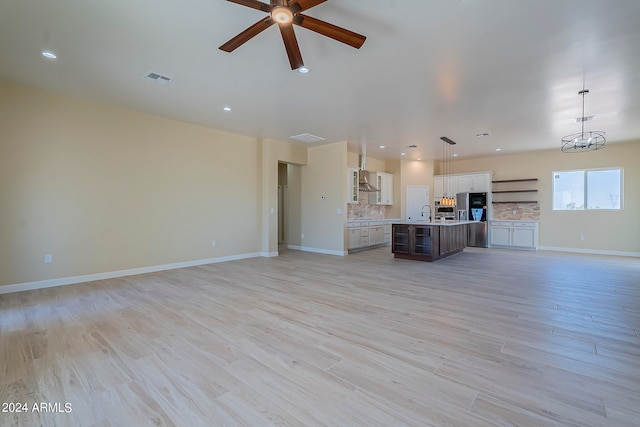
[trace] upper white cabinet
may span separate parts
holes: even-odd
[[[393,205],[393,175],[385,172],[373,172],[369,175],[370,181],[373,177],[373,183],[369,181],[379,190],[370,194],[369,204],[386,205]]]
[[[491,189],[491,174],[487,173],[481,174],[475,174],[471,175],[471,187],[470,192],[489,192]]]
[[[347,203],[353,204],[354,203],[358,203],[359,185],[359,168],[347,167]]]
[[[490,174],[482,173],[484,174],[472,174],[458,175],[455,177],[456,181],[456,193],[475,192],[488,192],[490,188],[491,181]]]
[[[439,200],[444,196],[451,197],[455,197],[456,193],[456,183],[455,176],[434,176],[434,199]]]
[[[489,192],[491,187],[491,173],[476,173],[474,174],[461,174],[446,176],[438,175],[434,176],[434,196],[435,200],[440,200],[443,196],[454,197],[457,193],[472,192]]]

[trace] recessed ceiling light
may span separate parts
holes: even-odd
[[[458,157],[458,154],[455,153],[451,156],[455,157]]]
[[[379,147],[380,149],[384,149],[386,147],[384,145],[380,145]]]
[[[303,66],[303,67],[298,68],[299,73],[305,74],[310,72],[309,68]]]
[[[407,154],[403,152],[399,154],[402,156],[405,156]]]
[[[496,148],[495,152],[496,151],[501,151],[501,148]]]
[[[231,107],[227,106],[223,107],[223,110],[227,112],[230,112],[231,111]]]
[[[417,158],[417,161],[421,161],[421,158]]]
[[[486,132],[482,132],[484,133],[480,133],[476,134],[476,137],[479,138],[490,136],[490,133]]]
[[[43,56],[49,59],[56,59],[57,57],[58,56],[54,53],[50,51],[43,51],[41,52],[42,56]]]

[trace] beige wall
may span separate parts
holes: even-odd
[[[76,100],[19,86],[0,83],[0,285],[12,284],[250,253],[260,252],[259,190],[260,152],[254,139],[139,113]],[[53,264],[44,264],[44,254],[53,254]]]
[[[401,163],[401,179],[400,186],[401,196],[400,205],[401,213],[400,218],[405,219],[406,217],[406,186],[429,186],[429,199],[433,201],[433,185],[434,165],[433,161],[403,160]]]
[[[301,231],[305,237],[301,241],[301,247],[331,253],[344,253],[346,247],[345,232],[347,211],[346,206],[346,183],[347,149],[346,141],[314,147],[308,150],[309,161],[307,166],[302,168],[302,216]],[[339,208],[342,213],[337,213]]]
[[[367,155],[366,164],[366,170],[370,171],[381,172],[387,172],[386,167],[385,161]],[[361,157],[359,154],[352,152],[347,152],[347,166],[352,167],[361,168]]]
[[[539,151],[512,155],[497,155],[492,157],[455,161],[455,173],[493,171],[493,180],[528,178],[538,178],[538,191],[537,196],[540,203],[540,226],[539,243],[541,247],[556,248],[568,248],[576,250],[608,252],[640,253],[640,167],[640,141],[623,143],[609,144],[602,150],[593,152],[570,154],[560,152],[560,149]],[[552,211],[552,177],[553,171],[610,167],[624,167],[624,206],[622,211]],[[580,240],[580,235],[584,235],[584,240]]]

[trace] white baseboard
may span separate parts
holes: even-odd
[[[565,252],[600,255],[624,256],[627,257],[640,257],[640,252],[615,251],[605,250],[590,249],[572,248],[556,247],[544,246],[539,246],[538,250],[550,251]]]
[[[340,256],[344,256],[348,255],[348,252],[344,251],[338,251],[315,248],[298,246],[290,245],[288,245],[287,248],[293,250],[297,250],[306,252],[310,252],[331,255]]]
[[[114,271],[101,273],[44,280],[10,285],[0,286],[0,294],[47,288],[114,278],[169,270],[223,262],[258,257],[264,257],[264,253],[249,253],[244,254],[204,259],[182,262],[153,266]]]

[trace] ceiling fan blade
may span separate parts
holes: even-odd
[[[275,23],[272,18],[269,16],[262,20],[257,22],[225,43],[218,48],[226,52],[231,52],[233,51],[263,31]]]
[[[294,23],[307,29],[331,38],[335,40],[349,45],[358,49],[364,44],[366,37],[362,35],[315,18],[302,14],[298,14],[294,19]]]
[[[294,30],[292,25],[280,25],[280,29],[285,47],[290,63],[292,70],[296,70],[304,65],[302,57]]]
[[[271,11],[271,7],[269,4],[263,3],[257,0],[227,0],[227,1],[238,4],[248,7],[263,11],[268,13]]]
[[[327,1],[328,0],[294,0],[290,2],[289,6],[291,10],[294,14],[298,12],[304,11],[318,5]]]

